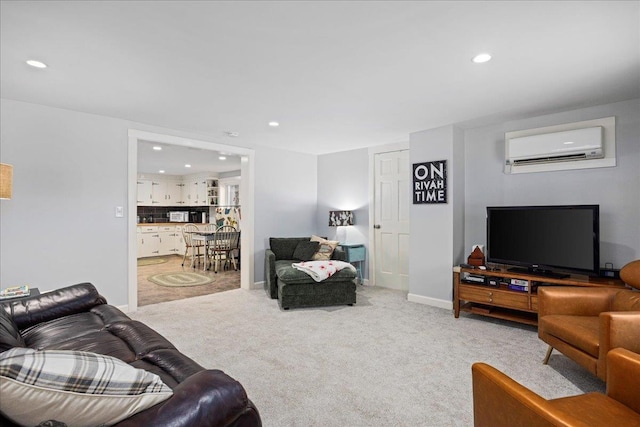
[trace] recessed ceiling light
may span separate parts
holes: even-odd
[[[160,175],[161,174],[165,173],[165,170],[159,170]]]
[[[188,164],[183,165],[186,167],[184,168],[191,168],[191,166],[192,165]]]
[[[569,145],[574,144],[574,141],[567,141],[563,143],[565,145]]]
[[[267,124],[272,127],[277,127],[279,126],[279,122],[273,121],[272,121]]]
[[[219,158],[218,156],[219,160],[226,160],[226,157],[224,156],[219,156]]]
[[[226,131],[224,132],[226,136],[234,138],[239,136],[239,133],[237,132],[230,131]]]
[[[483,63],[488,62],[492,58],[490,54],[486,53],[482,53],[473,57],[472,61],[475,63]]]
[[[153,146],[153,150],[160,151],[162,150],[162,147],[160,146]]]
[[[25,62],[29,65],[33,67],[42,69],[47,68],[47,65],[44,63],[40,61],[34,60],[28,60]]]

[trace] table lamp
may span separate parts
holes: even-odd
[[[329,220],[329,226],[334,227],[339,227],[336,233],[338,240],[344,243],[346,236],[346,228],[339,229],[342,227],[354,225],[354,216],[353,211],[344,210],[346,211],[330,211]],[[342,238],[337,235],[343,230],[343,234]]]

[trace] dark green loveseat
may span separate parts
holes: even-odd
[[[292,263],[301,262],[293,256],[298,243],[310,241],[310,237],[272,238],[270,240],[270,248],[265,250],[265,290],[272,299],[278,299],[280,307],[284,309],[304,307],[311,307],[335,305],[353,305],[356,301],[356,287],[355,280],[357,273],[350,269],[346,268],[339,271],[335,274],[322,282],[316,282],[307,274],[292,267]],[[347,258],[345,252],[338,246],[334,251],[331,259],[343,261]]]

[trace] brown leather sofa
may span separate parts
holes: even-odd
[[[504,427],[525,426],[529,427],[562,426],[592,427],[597,426],[636,427],[640,425],[640,355],[624,349],[616,349],[609,352],[608,357],[607,387],[606,395],[594,392],[581,395],[548,400],[538,395],[489,365],[482,363],[472,365],[473,388],[474,422],[475,427]]]
[[[556,349],[602,379],[606,381],[606,356],[611,349],[622,347],[640,354],[640,292],[613,288],[549,287],[539,287],[538,292],[538,332],[539,338],[550,345],[543,363],[548,363],[552,350]],[[640,287],[640,260],[628,264],[621,271],[621,279],[633,287]]]
[[[166,339],[143,323],[133,320],[105,300],[91,283],[82,283],[18,301],[3,301],[0,305],[0,352],[19,346],[43,350],[73,350],[93,352],[116,357],[136,368],[143,369],[159,376],[175,393],[168,399],[114,425],[120,427],[147,426],[197,427],[202,426],[261,426],[261,420],[257,409],[249,399],[241,384],[219,370],[207,370],[180,352]],[[16,425],[0,414],[0,426],[12,427]]]

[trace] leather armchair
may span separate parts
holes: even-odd
[[[611,349],[622,347],[640,354],[640,292],[613,288],[551,287],[538,288],[538,332],[539,338],[550,345],[543,363],[548,363],[552,350],[556,349],[602,379],[606,380],[607,354]],[[640,260],[627,264],[621,271],[621,278],[629,285],[640,288]]]
[[[637,391],[640,384],[640,355],[619,347],[609,352],[608,358],[607,386],[606,395],[595,392],[580,395],[549,400],[543,398],[494,368],[484,363],[475,363],[472,367],[473,387],[474,427],[503,427],[524,426],[531,427],[554,426],[605,426],[628,427],[640,425],[640,395]]]

